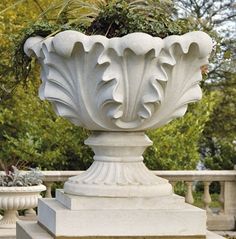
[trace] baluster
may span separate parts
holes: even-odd
[[[192,182],[188,181],[189,182],[185,182],[185,183],[187,187],[187,191],[185,197],[185,201],[186,203],[193,204],[194,202],[194,200],[192,192]]]
[[[44,184],[46,187],[45,199],[46,198],[52,198],[51,190],[52,188],[53,182],[44,182]]]
[[[25,217],[29,217],[32,218],[36,217],[36,211],[32,208],[28,209],[24,212]]]
[[[53,182],[44,182],[45,187],[46,185],[46,190],[45,197],[48,198],[52,198],[51,191],[51,189]],[[37,215],[35,210],[32,208],[31,209],[27,209],[24,213],[25,216],[28,217],[35,217]]]
[[[224,193],[225,189],[224,191],[225,186],[225,182],[220,182],[220,190],[219,201],[221,206],[220,211],[222,214],[224,211]]]
[[[203,182],[204,188],[203,200],[205,209],[209,214],[211,211],[211,210],[209,206],[211,202],[211,196],[209,192],[209,188],[211,183],[212,182],[207,181]]]
[[[169,181],[172,186],[173,194],[175,191],[175,186],[177,182],[175,181]]]

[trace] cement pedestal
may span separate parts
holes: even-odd
[[[204,239],[208,238],[206,228],[206,215],[205,211],[185,203],[182,197],[174,195],[152,198],[136,198],[82,197],[65,194],[62,190],[58,190],[56,199],[40,199],[38,209],[38,223],[28,223],[19,222],[17,229],[17,239],[41,239],[54,238],[67,239],[71,238],[76,239],[83,239],[92,238],[103,239],[107,238],[122,239],[120,238],[141,239],[168,239],[172,238],[193,239]]]
[[[20,237],[18,238],[25,239],[53,239],[53,236],[52,236],[46,231],[41,227],[40,227],[38,223],[32,222],[18,222],[17,228],[18,234]],[[206,239],[224,239],[223,237],[211,232],[207,231],[206,234]],[[142,239],[149,239],[147,238],[154,239],[167,239],[167,237],[147,237],[143,236],[145,237],[126,237],[124,238],[131,239],[137,239],[135,238]],[[101,237],[80,237],[80,239],[102,239]],[[121,239],[121,237],[103,237],[103,239],[117,239]],[[61,237],[60,239],[69,239],[68,237],[66,238]],[[174,237],[170,237],[171,239],[175,239]],[[74,237],[70,239],[77,239]]]

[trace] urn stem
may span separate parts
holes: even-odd
[[[146,136],[144,132],[95,132],[84,142],[92,148],[95,154],[93,163],[88,170],[78,176],[72,177],[65,183],[64,188],[65,192],[69,194],[105,197],[151,197],[161,195],[168,195],[172,193],[172,187],[167,180],[157,177],[144,165],[142,155],[147,146],[152,145],[152,141]]]
[[[0,221],[0,228],[16,228],[16,221],[19,220],[17,216],[17,210],[13,210],[15,209],[11,210],[6,210],[4,211],[4,215],[2,219]]]

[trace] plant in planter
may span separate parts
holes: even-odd
[[[46,187],[42,183],[40,171],[32,169],[30,172],[24,173],[20,172],[15,166],[12,166],[11,169],[0,175],[0,208],[4,210],[4,215],[0,222],[0,228],[16,228],[16,222],[18,219],[17,214],[17,210],[28,209],[36,207],[37,205],[38,198],[40,198],[40,192],[46,190]]]

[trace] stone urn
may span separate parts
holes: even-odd
[[[93,134],[84,142],[91,147],[95,154],[93,163],[89,169],[80,175],[69,179],[64,186],[64,191],[69,194],[80,195],[116,197],[150,197],[172,194],[172,188],[167,180],[157,177],[147,169],[143,162],[142,154],[147,146],[152,145],[152,141],[145,135],[145,130],[161,127],[177,117],[183,116],[186,112],[188,103],[200,100],[202,93],[198,84],[202,77],[200,68],[208,63],[208,58],[212,48],[212,40],[208,35],[202,32],[191,32],[181,36],[170,36],[163,39],[143,33],[132,33],[120,38],[113,38],[109,39],[101,35],[87,36],[77,31],[64,31],[55,36],[44,39],[40,37],[29,38],[26,42],[24,48],[27,55],[36,57],[41,65],[41,77],[43,82],[39,91],[40,99],[47,99],[52,103],[57,114],[67,119],[76,125],[89,129]]]
[[[95,154],[93,163],[88,170],[77,176],[69,178],[65,184],[63,190],[58,190],[54,200],[45,199],[39,200],[38,215],[39,225],[31,225],[19,224],[17,238],[23,238],[27,235],[33,235],[35,226],[39,232],[49,233],[56,238],[179,238],[192,238],[205,239],[207,234],[206,229],[206,212],[185,203],[183,198],[173,194],[172,186],[167,180],[156,176],[144,166],[142,155],[146,147],[152,145],[152,141],[144,134],[147,129],[155,129],[164,125],[172,120],[185,114],[188,103],[194,102],[201,99],[202,94],[198,83],[202,79],[201,67],[208,64],[208,60],[213,44],[211,38],[204,32],[191,32],[181,36],[170,36],[163,39],[143,33],[132,33],[120,38],[113,38],[109,39],[101,35],[87,36],[77,31],[65,31],[45,39],[41,37],[32,37],[27,40],[24,46],[25,53],[29,56],[37,59],[41,66],[41,72],[42,84],[39,91],[40,98],[51,102],[57,114],[67,119],[76,125],[89,129],[92,133],[84,143],[91,147]]]
[[[91,147],[95,153],[94,162],[88,170],[80,175],[69,179],[64,186],[64,191],[69,194],[94,196],[123,197],[149,197],[172,194],[172,187],[166,180],[157,177],[147,169],[143,162],[142,154],[146,147],[152,145],[152,141],[144,134],[145,130],[161,127],[177,117],[183,116],[186,112],[188,103],[200,100],[202,93],[198,84],[202,77],[200,68],[208,63],[208,58],[212,48],[212,40],[208,35],[202,32],[191,32],[181,36],[170,36],[162,39],[143,33],[132,33],[120,38],[113,38],[109,39],[101,35],[87,36],[77,31],[64,31],[55,36],[44,39],[40,37],[29,38],[25,44],[25,52],[30,56],[35,56],[41,65],[41,77],[43,82],[39,91],[40,98],[48,100],[52,103],[57,114],[66,118],[76,125],[89,129],[93,134],[84,142]]]
[[[34,208],[38,205],[38,199],[41,198],[40,193],[41,192],[46,190],[46,187],[43,185],[39,185],[35,186],[15,187],[0,187],[0,209],[4,210],[4,215],[0,221],[0,229],[3,228],[16,228],[16,222],[18,219],[17,214],[17,210],[29,209]]]

